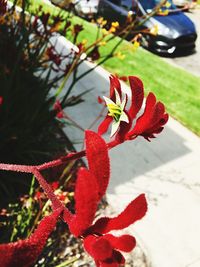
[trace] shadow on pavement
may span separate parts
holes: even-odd
[[[146,175],[144,174],[171,161],[178,158],[182,157],[191,152],[184,143],[184,139],[176,133],[169,127],[165,127],[164,132],[159,135],[156,139],[152,140],[152,142],[148,142],[141,137],[138,138],[134,141],[126,143],[114,149],[110,152],[111,160],[111,176],[112,178],[110,182],[110,193],[114,192],[115,188],[117,186],[141,175]]]

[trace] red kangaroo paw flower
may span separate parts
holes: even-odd
[[[1,244],[0,247],[0,266],[3,267],[14,267],[18,266],[23,267],[27,267],[33,264],[38,257],[42,251],[45,245],[49,235],[50,235],[54,228],[58,219],[58,218],[62,211],[62,209],[59,209],[54,211],[51,215],[44,218],[40,223],[35,231],[28,239],[24,240],[20,240],[16,242],[5,244]]]
[[[85,135],[86,151],[86,155],[88,160],[89,170],[82,168],[79,170],[75,192],[75,215],[69,216],[69,220],[67,220],[70,230],[76,237],[80,236],[83,240],[85,250],[93,257],[97,267],[118,267],[126,262],[120,251],[129,252],[135,247],[135,238],[129,235],[123,235],[119,237],[116,237],[107,233],[113,230],[120,230],[127,227],[144,216],[147,210],[147,203],[144,194],[139,196],[129,204],[123,212],[114,218],[101,218],[92,225],[97,207],[99,201],[105,193],[109,182],[110,168],[108,154],[108,148],[104,140],[97,134],[88,130]],[[65,209],[63,211],[64,214]]]
[[[130,252],[136,245],[136,241],[134,237],[129,235],[123,235],[119,237],[116,237],[110,234],[105,234],[113,230],[120,230],[127,227],[136,221],[141,219],[145,214],[147,210],[147,203],[144,194],[141,194],[127,206],[125,210],[115,218],[107,218],[103,217],[96,221],[96,223],[88,228],[85,232],[83,236],[83,241],[85,250],[94,258],[97,267],[104,266],[112,267],[113,266],[119,266],[125,262],[125,260],[123,256],[118,250],[126,252]]]
[[[136,117],[142,106],[143,101],[144,97],[144,90],[142,81],[138,78],[134,76],[129,76],[129,80],[131,92],[130,106],[127,110],[127,101],[125,101],[127,97],[126,93],[123,101],[122,96],[122,91],[120,83],[117,77],[111,75],[110,80],[110,99],[104,97],[109,112],[99,126],[98,133],[101,135],[107,132],[110,125],[112,123],[111,137],[114,137],[114,141],[109,145],[112,147],[117,145],[125,141],[135,139],[139,135],[143,136],[144,138],[148,140],[155,137],[154,134],[157,134],[161,132],[168,119],[168,115],[165,111],[164,105],[160,102],[156,103],[156,99],[153,93],[150,93],[147,98],[145,110],[142,116],[137,119],[136,124],[131,130],[133,122]]]
[[[100,233],[102,234],[107,233],[113,230],[120,230],[126,228],[130,225],[139,220],[146,214],[147,210],[147,204],[146,199],[144,194],[141,194],[127,206],[123,212],[116,217],[112,218],[103,217],[97,220],[93,226],[91,226],[91,231]]]
[[[69,224],[70,231],[77,237],[83,234],[86,229],[91,225],[94,218],[97,207],[98,199],[98,188],[96,179],[87,169],[83,168],[82,168],[80,169],[79,169],[75,192],[75,209],[76,213],[73,218]]]
[[[98,200],[100,200],[105,193],[109,182],[110,172],[110,166],[108,154],[108,149],[106,144],[104,140],[97,134],[91,131],[87,130],[85,134],[86,150],[86,154],[88,162],[89,167],[89,171],[93,174],[96,179],[98,187],[98,192],[99,196]]]

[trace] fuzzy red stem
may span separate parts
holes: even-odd
[[[54,192],[51,186],[47,183],[45,179],[42,175],[37,169],[36,167],[33,171],[34,176],[35,176],[38,181],[40,185],[43,189],[45,193],[46,193],[48,198],[51,200],[53,207],[54,210],[58,209],[62,207],[63,207],[63,205],[59,199],[58,201],[58,199],[54,193]]]
[[[86,154],[85,150],[78,152],[74,152],[67,154],[67,155],[60,158],[56,160],[51,161],[40,165],[37,165],[36,167],[39,171],[44,170],[46,169],[55,167],[63,164],[67,162],[68,161],[74,160],[84,157]]]
[[[87,151],[83,150],[79,152],[74,152],[67,154],[67,155],[55,160],[44,163],[40,165],[24,165],[10,164],[0,163],[0,170],[11,171],[21,172],[28,173],[33,173],[35,170],[40,171],[62,165],[68,161],[79,159],[85,156]],[[111,149],[120,144],[115,140],[108,143],[107,142],[108,149]]]
[[[11,171],[20,172],[29,173],[33,173],[33,171],[35,167],[35,166],[20,165],[14,164],[8,164],[0,163],[0,170]]]
[[[54,193],[54,192],[51,186],[47,183],[45,179],[42,175],[38,170],[36,167],[33,171],[33,173],[46,194],[47,194],[48,198],[50,199],[52,203],[53,209],[54,210],[61,208],[63,209],[63,212],[62,217],[65,222],[68,223],[72,220],[73,215],[71,213],[63,204],[57,197]]]

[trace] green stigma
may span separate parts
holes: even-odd
[[[112,103],[114,104],[109,103],[111,104],[107,104],[108,109],[109,111],[108,115],[114,118],[114,119],[117,123],[120,119],[120,117],[123,111],[121,107],[116,104]]]

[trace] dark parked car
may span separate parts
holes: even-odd
[[[141,27],[150,29],[156,26],[158,29],[158,35],[153,35],[147,34],[142,38],[146,39],[141,43],[144,47],[154,52],[161,54],[172,54],[176,52],[181,52],[192,51],[195,47],[195,43],[197,36],[196,30],[194,25],[192,21],[182,12],[178,11],[176,7],[171,0],[168,0],[170,7],[166,7],[163,9],[169,9],[168,15],[155,15],[145,22]],[[141,16],[151,12],[159,3],[159,0],[142,0],[138,1],[128,0],[100,0],[98,8],[98,14],[103,17],[109,21],[118,21],[122,26],[124,22],[125,23],[127,16],[130,11],[134,14],[135,10],[139,10],[139,16]]]

